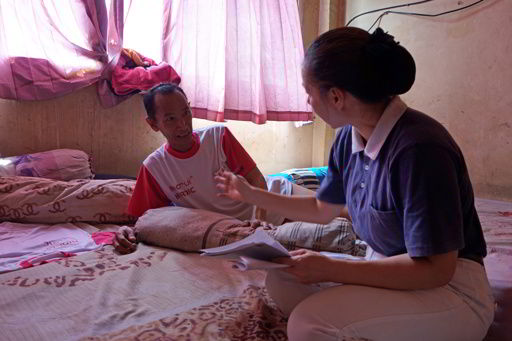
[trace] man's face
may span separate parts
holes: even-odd
[[[194,143],[192,132],[192,114],[188,103],[184,95],[179,92],[175,92],[171,94],[157,94],[154,99],[155,109],[155,119],[146,118],[147,121],[154,131],[160,131],[166,138],[171,148],[181,152],[184,152],[190,149]]]

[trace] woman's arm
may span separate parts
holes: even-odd
[[[342,212],[344,206],[332,204],[320,201],[314,197],[308,196],[286,196],[273,193],[267,191],[248,184],[244,181],[240,180],[237,176],[230,172],[222,171],[214,177],[219,191],[219,196],[223,196],[253,204],[260,207],[274,211],[292,220],[304,221],[318,223],[328,223]]]
[[[426,257],[411,258],[408,254],[398,255],[377,260],[361,261],[351,261],[328,258],[316,252],[305,250],[291,251],[292,258],[279,258],[277,262],[292,265],[286,271],[296,276],[300,282],[306,283],[327,282],[362,285],[392,289],[407,290],[429,289],[442,286],[448,283],[453,276],[456,267],[457,251]]]

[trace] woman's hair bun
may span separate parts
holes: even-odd
[[[336,87],[347,91],[364,102],[373,103],[383,101],[392,96],[402,94],[408,91],[414,83],[416,70],[414,59],[405,48],[395,41],[394,37],[379,28],[371,34],[362,29],[354,27],[341,27],[326,32],[319,36],[311,45],[306,52],[303,64],[305,75],[323,91]]]
[[[410,53],[396,41],[393,36],[385,32],[381,28],[377,28],[370,36],[364,47],[364,53],[369,79],[375,78],[374,81],[380,85],[380,89],[375,89],[376,92],[390,96],[405,93],[411,88],[415,80],[416,69],[414,60]]]
[[[394,36],[391,35],[386,32],[385,32],[379,27],[371,34],[369,40],[368,39],[368,44],[385,44],[394,45],[399,43],[394,40]]]

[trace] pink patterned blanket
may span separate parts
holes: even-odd
[[[264,289],[264,273],[259,271],[239,272],[220,259],[154,247],[140,244],[135,253],[122,256],[115,254],[111,246],[105,246],[103,250],[95,251],[43,265],[0,275],[0,320],[2,327],[2,340],[141,340],[176,340],[286,340],[286,320],[269,299]]]
[[[264,288],[264,273],[258,271],[238,272],[222,260],[140,244],[135,253],[121,256],[114,253],[111,246],[95,251],[32,268],[0,274],[0,323],[2,327],[2,340],[286,340],[286,320],[268,296]],[[477,207],[488,245],[488,255],[484,261],[497,302],[495,321],[491,327],[485,341],[507,340],[512,334],[512,203],[478,199]]]

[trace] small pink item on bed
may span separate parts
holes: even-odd
[[[99,245],[101,244],[106,245],[112,245],[114,244],[115,232],[96,232],[91,234],[91,236],[95,243]]]
[[[54,253],[41,256],[38,256],[27,259],[23,261],[19,264],[21,268],[29,268],[38,265],[40,265],[59,260],[63,258],[71,257],[77,255],[74,253],[61,251],[61,252]]]

